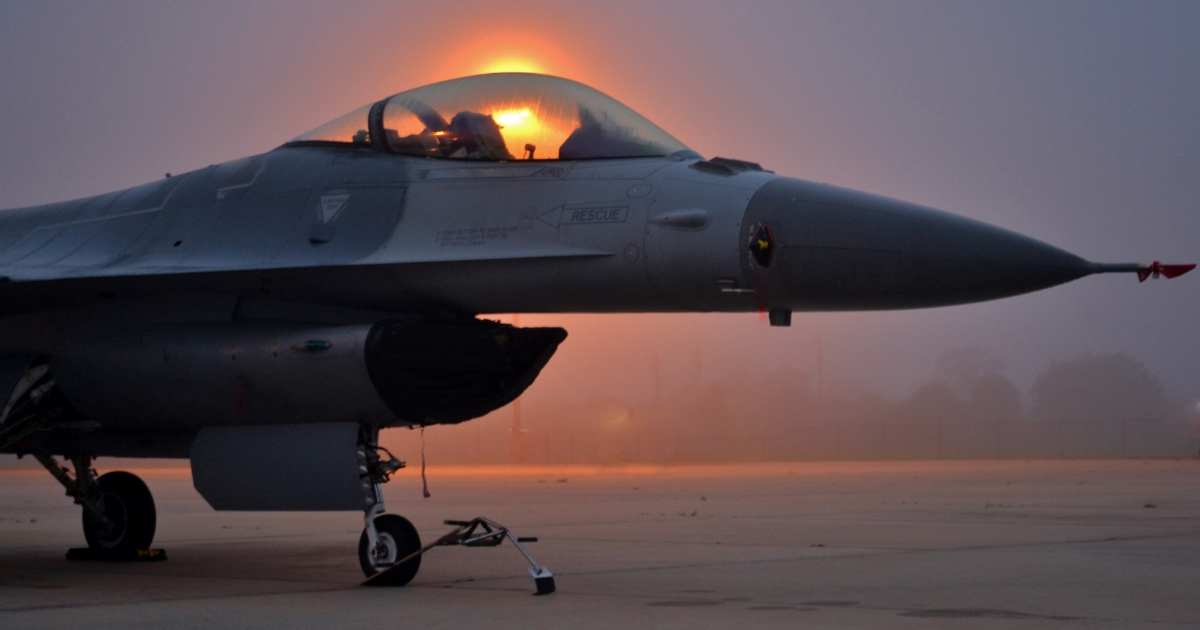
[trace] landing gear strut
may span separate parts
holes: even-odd
[[[360,431],[358,453],[360,474],[365,496],[365,528],[360,538],[358,552],[361,567],[367,578],[362,584],[372,586],[403,586],[409,583],[418,572],[423,554],[438,546],[494,547],[509,539],[530,564],[538,596],[553,593],[556,589],[553,574],[537,562],[521,543],[537,542],[537,538],[518,537],[506,528],[482,516],[469,521],[444,521],[456,528],[432,543],[422,546],[418,532],[408,520],[394,514],[385,514],[381,485],[406,464],[378,445],[378,430],[363,425]],[[381,452],[389,456],[387,462],[380,457]]]
[[[72,550],[67,558],[110,559],[166,559],[160,550],[149,551],[156,528],[156,511],[151,493],[139,478],[127,472],[113,472],[97,477],[89,455],[76,454],[69,456],[73,471],[61,465],[49,451],[31,443],[31,438],[53,422],[79,418],[59,392],[48,364],[39,360],[31,363],[18,380],[0,412],[0,451],[15,450],[20,456],[30,452],[64,487],[71,498],[83,508],[83,529],[89,548],[82,550]]]
[[[364,520],[365,526],[359,542],[358,551],[361,569],[367,577],[380,576],[379,584],[387,586],[402,586],[407,584],[415,577],[420,565],[420,556],[392,570],[397,561],[408,557],[421,548],[419,535],[414,526],[405,518],[392,514],[383,514],[385,508],[381,485],[390,479],[391,475],[406,465],[378,444],[378,430],[364,427],[361,434],[358,455],[366,503]],[[381,451],[389,457],[385,462],[380,455]]]
[[[107,559],[116,560],[162,558],[162,550],[150,550],[156,527],[156,511],[152,495],[143,481],[132,473],[117,471],[97,477],[89,456],[73,456],[74,475],[48,454],[34,455],[67,490],[67,494],[83,507],[82,522],[89,553],[73,549],[69,557],[81,559]]]

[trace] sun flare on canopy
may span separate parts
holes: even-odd
[[[429,85],[397,94],[382,102],[382,116],[371,122],[372,103],[299,137],[292,143],[317,142],[382,147],[388,152],[422,157],[494,161],[660,157],[687,150],[685,146],[628,107],[586,85],[558,77],[526,73],[497,73],[468,77]],[[372,134],[382,135],[382,143],[372,141]]]

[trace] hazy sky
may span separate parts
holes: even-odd
[[[778,173],[847,186],[944,209],[1022,232],[1096,261],[1200,262],[1200,2],[853,3],[745,2],[239,2],[72,3],[4,1],[0,9],[0,208],[36,204],[100,193],[264,151],[367,102],[422,84],[499,67],[540,69],[591,84],[632,106],[700,153],[758,161]],[[563,324],[573,335],[528,396],[650,396],[649,366],[659,354],[665,387],[689,377],[698,359],[706,380],[738,371],[755,374],[783,364],[813,370],[819,338],[829,379],[854,380],[899,396],[933,375],[935,358],[955,348],[978,346],[994,352],[1023,389],[1047,364],[1089,352],[1124,352],[1142,360],[1175,390],[1200,398],[1199,274],[1139,285],[1133,276],[1097,276],[1035,294],[986,304],[919,311],[860,314],[797,314],[791,329],[768,328],[756,315],[526,316],[521,324]]]

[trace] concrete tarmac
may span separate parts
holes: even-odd
[[[156,497],[159,517],[156,544],[168,550],[168,562],[121,564],[65,561],[66,548],[83,545],[79,512],[49,475],[40,469],[0,470],[0,628],[256,627],[599,628],[815,627],[820,628],[1200,628],[1200,461],[1120,461],[793,463],[691,467],[432,467],[429,472],[431,499],[421,499],[419,474],[404,470],[385,491],[389,510],[409,517],[428,541],[448,530],[441,520],[486,516],[541,541],[528,547],[556,576],[558,593],[537,598],[523,559],[514,548],[436,548],[427,555],[413,584],[399,589],[362,587],[356,552],[362,515],[351,513],[217,513],[193,491],[187,468],[137,469]],[[114,460],[99,460],[101,472],[119,467]]]

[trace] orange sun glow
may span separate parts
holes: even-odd
[[[527,33],[505,32],[478,38],[445,56],[439,66],[435,80],[444,80],[479,74],[510,72],[522,72],[548,74],[583,81],[586,77],[579,76],[579,70],[562,48],[539,37]]]
[[[514,72],[531,73],[546,73],[545,68],[540,64],[530,59],[513,57],[506,57],[485,61],[471,74],[484,74]]]

